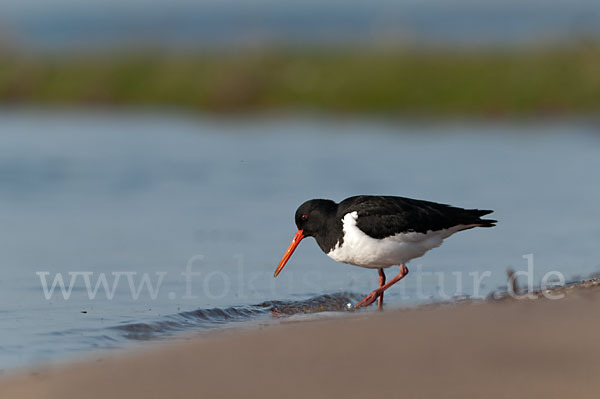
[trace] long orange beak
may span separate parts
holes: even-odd
[[[277,277],[293,253],[300,242],[304,237],[303,230],[298,230],[295,235],[291,243],[286,251],[277,268],[274,273],[274,277]]]

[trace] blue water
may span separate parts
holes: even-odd
[[[132,342],[174,333],[212,328],[247,320],[269,321],[286,306],[340,310],[378,285],[376,272],[339,264],[325,256],[312,240],[304,240],[278,279],[271,275],[296,230],[292,219],[297,205],[309,198],[328,198],[339,200],[358,194],[401,195],[470,207],[493,209],[499,226],[491,229],[474,229],[452,236],[442,247],[409,264],[410,275],[385,295],[389,306],[409,305],[467,295],[483,297],[506,284],[506,269],[527,270],[526,254],[533,254],[535,285],[550,271],[560,271],[568,281],[600,270],[597,245],[600,234],[600,189],[597,173],[600,168],[600,126],[590,122],[567,121],[507,123],[409,123],[398,121],[310,118],[246,119],[216,119],[164,113],[20,112],[6,110],[0,114],[0,314],[0,369],[54,362],[99,348],[128,346]],[[66,300],[59,288],[46,300],[42,280],[51,283],[59,273],[67,286],[74,275],[73,289]],[[93,300],[84,280],[88,277],[92,289],[103,274],[113,294],[100,287]],[[145,272],[155,294],[145,286],[135,296]],[[325,300],[304,301],[324,294],[333,295]],[[290,305],[270,301],[297,301]],[[473,281],[487,272],[478,285]],[[322,305],[335,302],[335,309]]]
[[[150,47],[185,48],[235,46],[276,45],[371,44],[425,44],[457,46],[474,45],[503,45],[542,44],[559,41],[587,41],[600,37],[600,4],[594,0],[489,0],[485,1],[457,0],[450,2],[442,0],[388,0],[360,1],[288,0],[284,2],[269,0],[248,1],[242,0],[178,0],[146,2],[127,0],[108,0],[100,2],[84,2],[76,0],[4,0],[0,5],[0,43],[22,47],[50,50],[125,47]]]

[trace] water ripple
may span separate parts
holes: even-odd
[[[270,314],[277,317],[331,311],[329,312],[346,311],[352,308],[348,305],[360,299],[361,295],[355,293],[341,292],[343,293],[326,294],[313,297],[305,300],[291,301],[267,301],[255,305],[241,306],[235,306],[227,308],[220,308],[200,309],[164,316],[159,320],[147,323],[132,323],[111,327],[110,330],[118,332],[122,338],[134,340],[148,340],[162,337],[180,331],[186,331],[192,329],[210,329],[234,322],[250,321]]]

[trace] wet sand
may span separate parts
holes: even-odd
[[[512,398],[533,397],[556,398],[597,398],[600,391],[600,340],[600,287],[594,285],[579,289],[569,289],[570,293],[561,300],[537,299],[486,301],[427,307],[409,310],[391,309],[381,313],[369,310],[344,317],[335,317],[309,321],[288,321],[258,328],[230,330],[174,342],[147,344],[144,350],[105,354],[77,364],[42,368],[18,375],[6,376],[0,381],[0,398],[126,398],[130,399],[173,398],[254,398],[363,398],[384,397],[425,398]]]

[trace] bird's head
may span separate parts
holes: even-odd
[[[297,210],[295,214],[295,222],[298,229],[292,241],[279,264],[274,274],[274,278],[279,274],[291,256],[302,239],[306,237],[315,236],[326,224],[331,213],[335,211],[337,207],[336,203],[330,200],[319,199],[315,199],[304,202]]]

